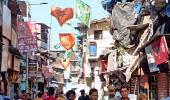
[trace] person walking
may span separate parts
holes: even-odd
[[[66,94],[67,100],[75,100],[76,96],[76,94],[74,90],[69,90]]]
[[[57,96],[57,100],[65,100],[64,94],[63,91],[59,91]]]
[[[26,90],[22,90],[21,99],[23,100],[27,100],[28,98],[28,94],[27,96]]]
[[[38,98],[35,100],[43,100],[42,97],[42,93],[40,92],[38,92]]]
[[[89,100],[98,100],[98,90],[94,88],[91,88],[89,92]]]
[[[128,88],[124,86],[123,86],[120,88],[121,100],[130,100],[128,96]]]
[[[55,89],[53,87],[49,87],[48,92],[47,94],[49,95],[45,98],[42,99],[44,100],[57,100],[54,95],[54,93]]]
[[[88,100],[88,96],[85,94],[85,90],[83,89],[80,91],[81,95],[78,99],[79,100]]]
[[[138,94],[137,99],[138,100],[148,100],[147,96],[144,94]]]

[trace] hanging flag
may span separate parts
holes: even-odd
[[[70,63],[70,58],[68,58],[64,60],[62,58],[61,63],[65,70],[66,70]]]
[[[67,50],[71,49],[74,45],[75,43],[75,38],[73,34],[74,33],[61,33],[59,34],[60,40],[60,45]]]
[[[88,26],[89,25],[90,15],[90,6],[89,6],[85,3],[80,0],[77,0],[76,7],[76,18],[86,25]]]
[[[150,72],[158,72],[159,70],[158,66],[155,64],[155,60],[153,55],[152,52],[152,48],[150,44],[149,46],[145,47],[145,50],[147,58],[149,68]]]
[[[73,18],[73,9],[71,8],[67,8],[63,9],[58,7],[52,7],[51,10],[51,15],[55,17],[58,21],[58,22],[60,25],[61,26],[67,21]]]
[[[169,57],[168,55],[169,53],[166,41],[165,36],[164,36],[160,38],[155,41],[151,44],[152,48],[152,53],[155,59],[155,61],[156,65],[160,65],[159,64],[167,62]]]

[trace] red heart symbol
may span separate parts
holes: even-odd
[[[55,17],[58,21],[61,27],[66,21],[67,21],[72,18],[73,18],[73,9],[72,8],[68,8],[62,9],[58,7],[52,7],[51,10],[51,15]]]

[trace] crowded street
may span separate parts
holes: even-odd
[[[170,100],[170,15],[170,0],[0,0],[0,100]]]

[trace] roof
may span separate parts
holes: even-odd
[[[83,23],[77,23],[77,26],[75,27],[74,28],[80,31],[81,30],[87,30],[88,26]]]
[[[110,22],[110,19],[108,18],[101,18],[103,19],[98,19],[100,20],[96,19],[92,20],[91,23],[92,24],[104,22]]]
[[[55,61],[57,62],[53,62],[51,65],[52,67],[60,69],[64,69],[60,61]]]
[[[18,57],[22,57],[22,56],[17,48],[13,47],[14,46],[9,46],[9,52],[10,52]]]
[[[154,36],[150,39],[151,40],[147,42],[142,46],[140,47],[138,51],[142,51],[145,47],[149,45],[154,41],[159,38],[163,36],[169,36],[170,38],[170,34],[160,34],[155,36]]]
[[[45,28],[47,28],[52,29],[50,27],[43,23],[36,23],[38,24]]]

